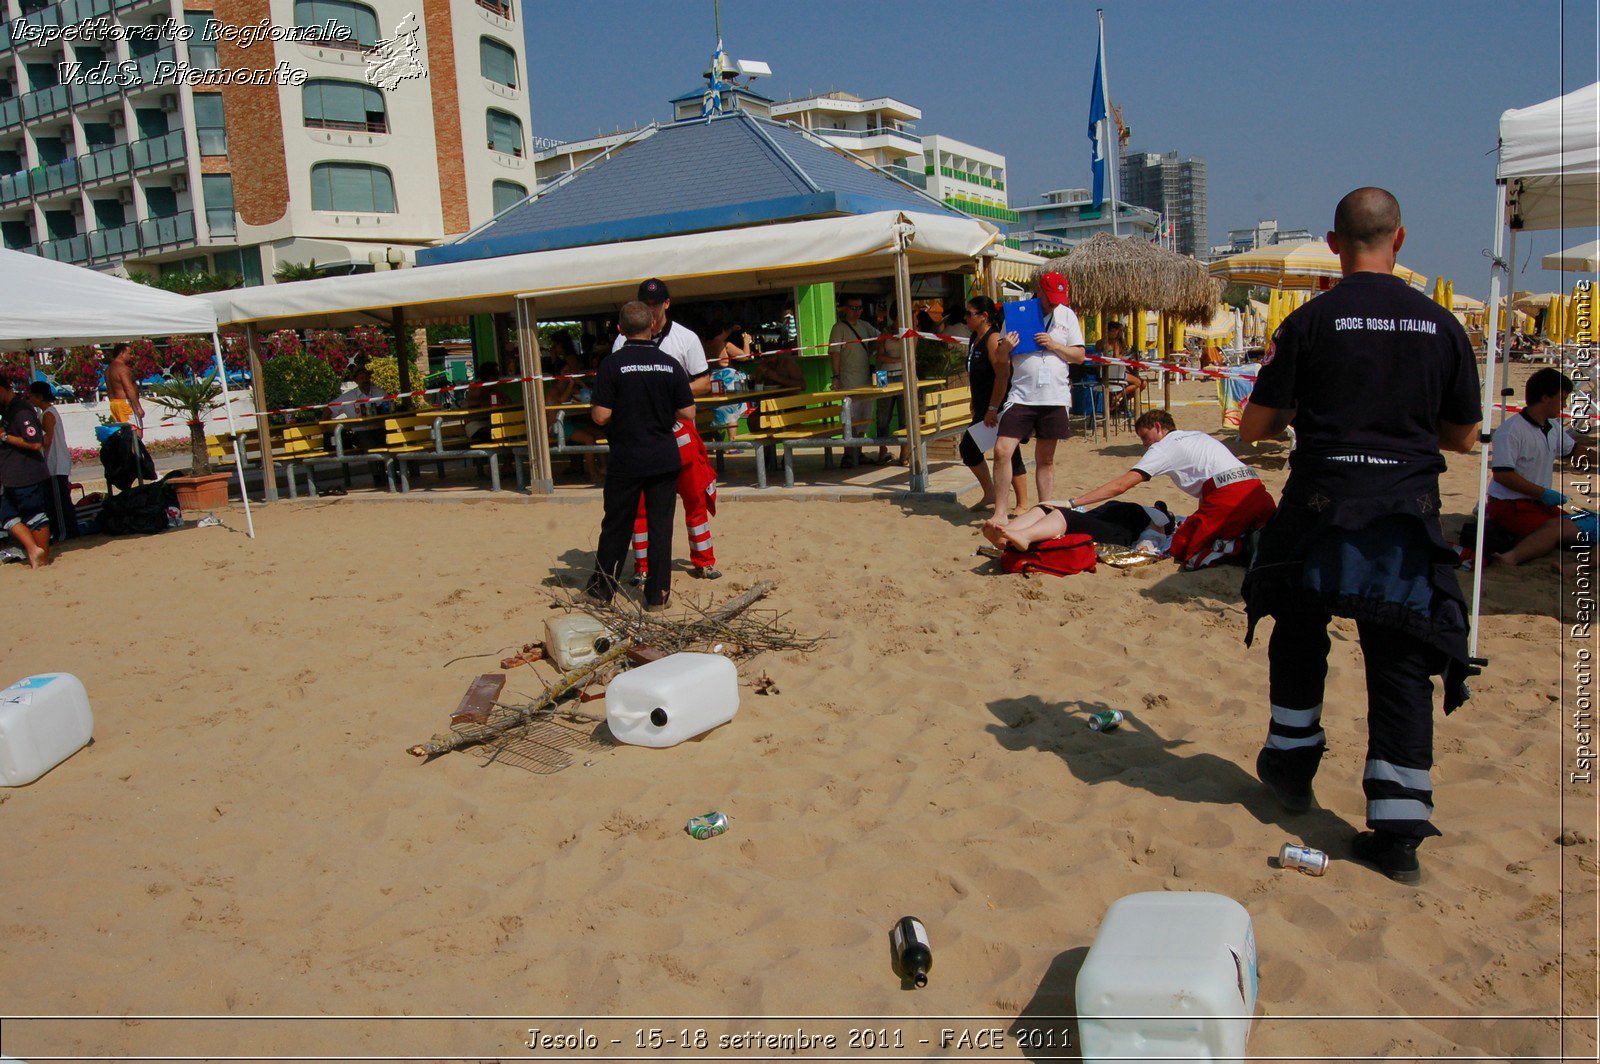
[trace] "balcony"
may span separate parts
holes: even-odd
[[[510,0],[476,0],[477,5],[501,19],[510,20],[512,16]]]
[[[84,106],[92,104],[104,99],[115,97],[119,94],[120,89],[113,79],[107,79],[107,83],[101,84],[90,83],[72,85],[70,89],[73,105],[78,106]]]
[[[141,250],[145,252],[154,252],[186,243],[192,243],[196,238],[193,212],[183,212],[173,216],[147,219],[137,223]]]
[[[29,199],[32,193],[27,171],[19,171],[14,173],[0,176],[0,207],[9,206],[15,203]]]
[[[34,168],[28,172],[32,194],[37,197],[66,191],[76,188],[79,184],[79,174],[78,159],[69,158],[57,163]]]
[[[120,14],[131,12],[149,6],[158,0],[114,0],[114,7],[117,13]]]
[[[911,170],[901,166],[890,165],[882,168],[888,173],[916,187],[925,191],[927,187],[927,178],[925,174]]]
[[[12,97],[0,101],[0,132],[15,126],[20,126],[22,121],[20,98]]]
[[[0,56],[9,51],[12,45],[11,22],[8,14],[0,9],[0,14],[5,16],[0,22]]]
[[[137,170],[146,170],[186,161],[186,153],[183,129],[170,131],[162,136],[135,141],[130,144],[132,166]]]
[[[131,95],[153,87],[176,88],[173,86],[157,86],[155,80],[158,64],[178,62],[175,46],[169,45],[148,54],[136,58],[137,76],[126,87],[126,92]]]
[[[304,118],[304,128],[329,131],[361,133],[366,134],[387,134],[389,130],[386,116],[377,120],[359,121],[346,121],[322,118]]]
[[[119,227],[91,231],[88,235],[88,253],[90,260],[96,262],[128,256],[140,252],[138,222],[131,222]]]
[[[67,110],[71,105],[71,92],[68,86],[60,84],[32,91],[20,97],[23,120],[31,122]]]
[[[908,155],[921,155],[922,149],[920,137],[904,129],[889,126],[862,130],[818,126],[810,131],[815,135],[833,142],[847,150],[860,151],[878,148],[903,152]]]
[[[47,240],[35,246],[34,253],[43,258],[69,263],[82,264],[88,261],[88,243],[86,234],[79,234],[74,236]]]
[[[117,144],[101,148],[78,157],[81,180],[86,184],[93,183],[112,178],[125,176],[130,173],[130,144]]]

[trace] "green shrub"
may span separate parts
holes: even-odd
[[[388,394],[397,394],[400,389],[398,361],[392,356],[381,356],[368,359],[367,365],[372,375],[374,384]],[[413,363],[410,383],[413,390],[424,387],[427,376],[426,364]],[[433,404],[427,400],[434,397],[422,397],[413,400],[413,407],[418,410],[429,409]]]
[[[272,410],[329,403],[339,395],[340,377],[326,361],[305,353],[297,353],[274,358],[261,367],[267,407]],[[309,410],[296,413],[291,420],[314,421],[326,416],[324,411]]]

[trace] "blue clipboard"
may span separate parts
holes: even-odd
[[[1036,298],[1002,304],[1006,332],[1015,332],[1019,334],[1019,342],[1012,351],[1012,355],[1033,353],[1040,350],[1034,338],[1036,334],[1046,331],[1040,300]]]

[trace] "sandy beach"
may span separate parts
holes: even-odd
[[[0,995],[6,1016],[104,1016],[109,1022],[6,1023],[8,1055],[529,1057],[525,1028],[578,1028],[532,1017],[896,1017],[904,1031],[985,1026],[1072,1032],[1073,978],[1110,902],[1139,890],[1218,891],[1249,909],[1260,951],[1260,1002],[1249,1050],[1260,1056],[1594,1056],[1595,787],[1563,784],[1572,759],[1570,648],[1561,643],[1574,595],[1545,564],[1487,573],[1481,648],[1492,661],[1468,705],[1436,726],[1437,838],[1423,849],[1424,883],[1407,888],[1345,858],[1348,837],[1363,826],[1364,689],[1352,624],[1335,622],[1319,812],[1283,815],[1251,770],[1267,724],[1265,644],[1244,648],[1238,568],[1183,575],[1170,564],[1060,578],[1003,576],[981,556],[970,477],[944,458],[934,487],[963,490],[959,501],[727,494],[713,526],[722,582],[675,581],[677,595],[720,602],[762,579],[778,584],[768,603],[801,632],[829,637],[814,654],[772,653],[743,665],[740,713],[731,724],[672,750],[602,747],[544,776],[458,752],[423,764],[404,750],[444,728],[467,683],[542,631],[557,605],[549,583],[587,571],[600,524],[600,501],[372,494],[257,508],[253,542],[237,509],[218,527],[70,546],[45,573],[8,566],[7,678],[65,670],[82,677],[96,712],[95,742],[33,785],[0,792],[6,852]],[[1062,447],[1057,495],[1091,487],[1131,466],[1138,440],[1128,433]],[[887,930],[908,912],[927,924],[936,958],[927,989],[905,990],[888,966]],[[1476,496],[1477,458],[1454,457],[1444,483],[1447,531],[1456,529]],[[1328,851],[1334,863],[1322,879],[1273,868],[1268,859],[1291,839]],[[495,1020],[181,1021],[116,1017],[187,1016],[503,1017]],[[1177,388],[1180,427],[1216,429],[1203,385]],[[1284,450],[1271,445],[1245,455],[1276,493],[1284,481]],[[728,834],[695,842],[683,823],[708,809],[729,814]],[[534,693],[554,672],[545,664],[511,670],[507,695]],[[1085,718],[1103,707],[1126,713],[1122,729],[1098,735]],[[897,1027],[788,1019],[771,1028]],[[1128,497],[1183,502],[1162,480]],[[995,1056],[1056,1056],[1011,1040]],[[932,1044],[901,1056],[962,1056]]]

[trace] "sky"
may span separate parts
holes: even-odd
[[[1600,47],[1595,0],[1411,0],[1268,3],[1251,0],[1104,0],[1109,91],[1131,130],[1130,150],[1198,156],[1207,162],[1211,243],[1262,218],[1323,234],[1341,195],[1357,186],[1379,184],[1399,197],[1408,236],[1399,261],[1427,275],[1451,277],[1458,293],[1486,296],[1493,225],[1495,151],[1499,116],[1600,80]],[[777,100],[833,90],[895,98],[920,108],[919,135],[942,134],[1006,155],[1011,206],[1036,202],[1049,189],[1090,186],[1087,110],[1096,48],[1096,5],[1069,0],[721,0],[722,35],[729,57],[764,60],[774,71],[754,87]],[[524,1],[534,137],[572,140],[670,118],[667,99],[700,87],[715,41],[712,0]],[[1518,289],[1567,291],[1581,275],[1541,271],[1539,257],[1600,235],[1569,229],[1518,237]]]

